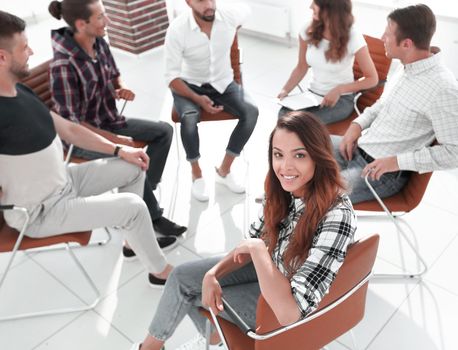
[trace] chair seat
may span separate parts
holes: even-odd
[[[399,193],[383,199],[384,203],[391,212],[409,212],[419,205],[422,199],[433,172],[420,174],[413,171],[407,183]],[[355,210],[370,211],[383,211],[383,209],[376,199],[354,204],[353,206]]]
[[[62,243],[73,242],[82,245],[87,245],[91,237],[91,231],[85,231],[81,232],[77,232],[42,238],[32,238],[25,236],[24,237],[18,250],[23,250],[58,244]],[[12,251],[19,235],[18,231],[10,227],[4,222],[3,215],[0,215],[0,253]]]

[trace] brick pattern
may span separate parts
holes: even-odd
[[[163,45],[167,28],[169,24],[166,8],[166,0],[103,0],[104,5],[108,16],[111,22],[108,28],[108,33],[110,45],[132,53],[137,54],[144,52],[158,46]]]

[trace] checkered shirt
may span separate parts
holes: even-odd
[[[96,54],[96,59],[91,59],[80,47],[73,38],[73,34],[68,27],[52,31],[52,42],[54,57],[50,67],[50,83],[54,108],[63,117],[77,123],[84,121],[98,128],[115,129],[126,126],[125,118],[118,113],[116,105],[114,81],[120,75],[108,45],[103,38],[97,38],[94,47]]]
[[[356,218],[349,198],[345,195],[334,207],[329,210],[319,225],[314,235],[309,255],[300,268],[295,272],[290,281],[292,292],[303,318],[317,308],[324,295],[328,293],[330,286],[345,258],[348,246],[353,240],[356,227]],[[283,255],[289,244],[290,239],[295,233],[295,227],[305,209],[305,203],[300,198],[292,198],[289,208],[288,217],[281,221],[277,244],[272,254],[273,261],[282,274],[288,275],[283,260]],[[253,238],[261,238],[264,227],[264,220],[261,214],[259,219],[250,226],[249,235]]]
[[[398,163],[401,170],[416,171],[422,173],[437,170],[458,167],[458,84],[452,73],[440,63],[440,52],[428,58],[420,60],[405,66],[387,87],[380,100],[371,107],[366,109],[362,115],[354,120],[365,130],[358,141],[359,146],[367,153],[374,158],[397,156]],[[430,146],[435,139],[440,144]]]

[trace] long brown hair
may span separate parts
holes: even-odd
[[[283,260],[290,276],[298,269],[308,256],[315,232],[325,215],[338,201],[345,187],[339,171],[339,167],[334,158],[332,146],[329,134],[326,128],[312,113],[296,111],[287,114],[278,120],[276,126],[270,135],[269,144],[269,169],[265,181],[266,202],[264,209],[264,229],[262,236],[268,247],[269,252],[272,253],[278,241],[280,223],[288,216],[288,208],[291,202],[291,194],[283,189],[273,169],[272,158],[273,148],[272,143],[275,132],[280,129],[288,131],[297,135],[315,164],[315,170],[313,178],[306,184],[303,200],[306,206],[305,210],[295,227],[295,231],[283,256]]]
[[[328,25],[330,34],[331,35],[329,49],[326,51],[325,56],[328,61],[336,62],[342,59],[347,52],[347,47],[350,37],[350,30],[354,22],[354,18],[352,14],[352,5],[351,0],[313,0],[315,4],[319,7],[319,20],[314,19],[307,29],[308,42],[318,47],[319,44],[324,37],[323,36],[325,29],[325,21]]]

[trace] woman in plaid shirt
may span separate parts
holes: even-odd
[[[356,218],[351,204],[347,196],[337,163],[333,157],[331,142],[326,127],[308,112],[292,112],[279,119],[271,135],[269,145],[269,169],[265,182],[266,197],[264,201],[263,215],[250,227],[250,237],[244,240],[232,251],[224,257],[211,258],[184,264],[175,268],[169,276],[164,292],[146,338],[141,346],[142,350],[159,350],[185,316],[189,315],[201,333],[205,334],[205,319],[198,311],[198,307],[206,307],[226,318],[221,301],[222,294],[251,327],[255,328],[256,305],[260,292],[275,314],[280,324],[288,325],[304,317],[317,308],[320,301],[327,292],[345,258],[348,246],[352,242],[356,226]],[[211,343],[219,343],[218,335],[214,332]],[[134,344],[133,349],[139,349],[140,344]]]

